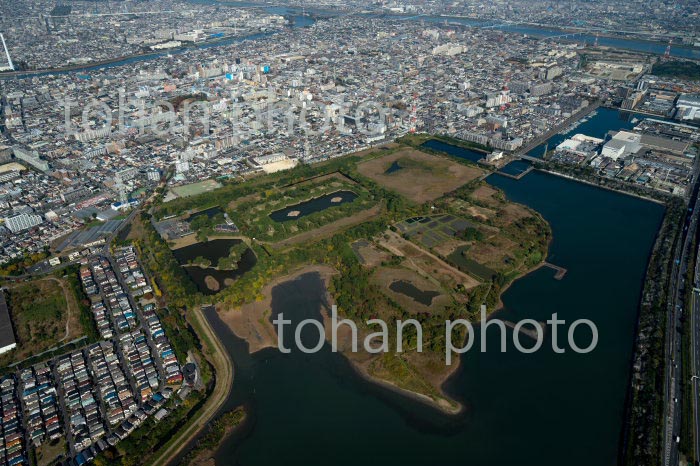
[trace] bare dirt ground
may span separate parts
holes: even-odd
[[[407,149],[403,150],[363,162],[357,165],[358,171],[363,175],[379,183],[389,189],[395,191],[416,202],[421,203],[434,200],[472,180],[477,179],[485,173],[483,170],[454,162],[444,157],[425,153],[414,149]],[[402,168],[390,174],[385,173],[396,161]]]
[[[514,222],[522,218],[529,217],[532,215],[524,206],[517,204],[508,204],[502,211],[502,225],[509,225]]]
[[[493,195],[497,193],[497,190],[485,184],[478,187],[471,195],[472,198],[478,201],[484,202],[488,202],[492,199]]]
[[[474,278],[450,265],[436,256],[420,248],[414,244],[404,239],[394,232],[390,231],[386,231],[378,240],[379,244],[398,256],[407,257],[404,265],[413,269],[429,280],[434,280],[436,279],[445,284],[461,284],[467,289],[477,286],[480,282]]]
[[[508,238],[499,235],[492,238],[490,243],[480,242],[473,245],[469,250],[469,257],[477,262],[498,271],[503,268],[505,257],[517,251],[518,245]]]

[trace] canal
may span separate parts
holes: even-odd
[[[574,125],[551,137],[546,144],[542,144],[529,151],[528,155],[540,158],[544,155],[545,148],[552,150],[562,142],[576,134],[583,134],[597,138],[604,139],[609,130],[628,130],[633,128],[639,121],[645,118],[654,118],[662,120],[664,118],[658,117],[648,117],[640,114],[621,111],[617,109],[603,107],[599,107],[594,113],[581,120]]]

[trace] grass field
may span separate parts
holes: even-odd
[[[413,149],[408,148],[360,163],[357,167],[361,174],[398,193],[415,202],[421,203],[434,200],[472,180],[480,177],[485,173],[482,169],[461,164],[439,156],[429,154]],[[386,173],[392,166],[395,170],[390,173]]]
[[[40,448],[36,450],[37,462],[37,466],[48,466],[55,463],[53,462],[60,456],[65,454],[67,450],[65,439],[61,438],[51,441],[44,442]]]
[[[361,322],[373,316],[389,321],[409,315],[421,322],[426,332],[426,350],[418,354],[415,334],[403,335],[408,351],[402,354],[375,355],[363,352],[346,354],[362,373],[431,398],[448,411],[455,408],[440,395],[440,386],[452,371],[444,365],[444,318],[455,315],[476,316],[480,304],[496,309],[501,291],[514,278],[543,260],[551,234],[545,220],[526,207],[509,202],[501,191],[480,180],[489,172],[478,165],[398,143],[312,165],[303,164],[284,173],[256,177],[245,184],[227,183],[221,189],[209,191],[202,183],[174,189],[181,195],[193,195],[193,188],[207,191],[199,196],[174,200],[159,207],[155,218],[189,213],[215,206],[224,209],[243,237],[249,238],[260,255],[255,269],[217,295],[228,307],[252,304],[268,285],[291,271],[310,264],[333,267],[343,279],[333,277],[329,290],[345,317]],[[300,216],[282,219],[274,213],[283,209],[290,213],[310,201],[340,191],[351,191],[359,196],[350,202],[329,206],[322,203]],[[226,322],[234,330],[248,329],[246,337],[252,347],[262,346],[261,324],[268,321],[262,310],[244,322]],[[174,282],[163,286],[167,297],[181,292],[185,303],[184,285]],[[212,219],[211,224],[196,226],[197,234],[209,236],[221,219]],[[199,239],[193,235],[180,242],[192,242]],[[134,232],[148,225],[134,224]]]
[[[381,209],[376,200],[372,199],[368,191],[348,178],[336,174],[332,174],[271,190],[267,190],[259,195],[245,196],[245,203],[238,199],[227,203],[229,216],[240,229],[241,233],[262,242],[273,244],[278,249],[328,236],[339,230],[355,224],[367,221],[378,214]],[[342,190],[353,191],[357,196],[353,201],[321,209],[288,221],[281,222],[271,219],[271,213]]]
[[[9,298],[8,302],[17,341],[17,349],[0,359],[0,364],[4,365],[9,362],[22,360],[30,356],[35,355],[69,341],[83,334],[83,330],[79,318],[80,312],[76,298],[70,286],[63,280],[54,277],[50,277],[8,287]],[[8,356],[12,361],[6,360]]]
[[[221,184],[214,180],[205,180],[205,181],[184,185],[175,187],[170,190],[174,192],[173,193],[180,197],[189,197],[198,195],[221,187]]]

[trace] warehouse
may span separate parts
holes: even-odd
[[[11,319],[4,292],[0,292],[0,354],[2,354],[12,350],[17,346],[13,329]]]

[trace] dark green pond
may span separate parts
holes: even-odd
[[[408,281],[402,280],[396,280],[389,285],[389,289],[397,293],[403,294],[411,298],[417,302],[426,306],[430,306],[434,297],[438,296],[441,293],[430,290],[422,290],[416,287],[415,285]]]
[[[469,250],[469,246],[460,246],[447,257],[448,261],[453,265],[464,272],[477,277],[485,281],[490,280],[496,273],[495,271],[471,259],[462,253]]]
[[[227,257],[232,246],[240,243],[241,239],[217,239],[209,241],[197,243],[181,248],[173,250],[174,255],[189,277],[195,284],[200,292],[206,295],[216,294],[219,290],[213,290],[208,287],[205,280],[208,275],[218,282],[222,290],[225,286],[225,281],[229,279],[234,280],[248,271],[256,264],[257,260],[254,252],[249,248],[242,254],[235,270],[217,270],[215,267],[220,258]],[[212,266],[205,268],[197,266],[186,266],[196,258],[201,256],[211,261]]]
[[[190,222],[195,219],[202,216],[206,216],[210,219],[214,217],[219,214],[223,214],[224,212],[220,207],[216,206],[200,211],[196,212],[190,215],[188,219]]]
[[[398,162],[399,161],[394,161],[384,173],[387,174],[391,174],[398,171],[402,169],[402,168]]]
[[[284,222],[298,219],[310,214],[322,211],[329,208],[354,201],[359,196],[355,193],[347,190],[342,190],[322,196],[281,209],[273,212],[269,215],[271,219],[277,222]],[[339,197],[341,199],[336,202],[333,201]],[[298,212],[298,215],[291,214],[294,212]]]
[[[569,270],[563,280],[553,280],[553,271],[543,268],[515,282],[503,296],[505,307],[499,317],[513,321],[531,317],[543,321],[555,313],[567,322],[588,317],[598,325],[600,339],[596,350],[584,356],[570,351],[556,355],[551,349],[551,332],[547,332],[542,350],[530,355],[516,353],[510,341],[507,353],[499,352],[499,338],[489,330],[488,353],[472,351],[464,355],[460,369],[447,383],[447,391],[467,406],[465,414],[452,418],[360,379],[341,356],[331,353],[327,345],[319,354],[309,355],[296,351],[283,355],[273,348],[249,357],[244,343],[236,339],[211,311],[208,315],[234,359],[236,376],[226,409],[245,402],[252,413],[248,423],[215,454],[219,465],[384,465],[563,466],[614,466],[616,462],[640,293],[648,256],[664,212],[661,206],[534,171],[519,181],[493,175],[489,181],[504,190],[509,198],[535,208],[550,222],[554,236],[548,260]],[[320,278],[312,274],[274,288],[272,309],[295,321],[318,315],[323,296]],[[576,334],[576,342],[583,346],[589,337],[585,331]],[[315,329],[307,326],[307,336],[315,342]]]

